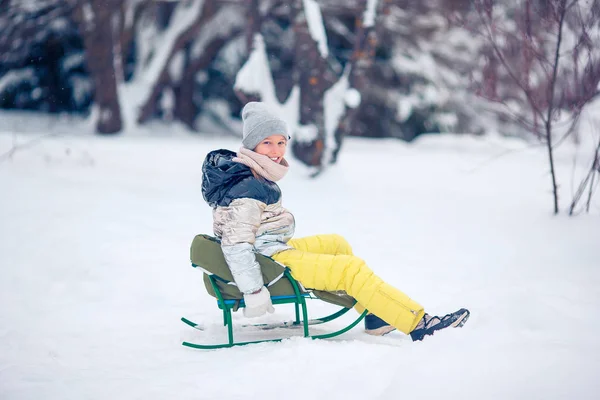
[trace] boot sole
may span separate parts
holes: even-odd
[[[366,333],[373,336],[383,336],[397,329],[392,326],[388,325],[384,325],[386,326],[381,326],[380,328],[367,330],[365,328],[365,333]]]

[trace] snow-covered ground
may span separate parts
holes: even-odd
[[[200,273],[189,266],[189,245],[195,233],[211,233],[211,212],[200,196],[201,165],[206,152],[219,147],[237,149],[236,140],[170,132],[105,138],[90,135],[82,123],[1,116],[0,157],[16,144],[31,144],[0,163],[0,399],[349,399],[596,399],[600,390],[600,318],[600,201],[597,196],[590,215],[553,217],[545,152],[516,141],[487,138],[427,136],[410,145],[395,141],[347,140],[337,165],[315,180],[307,179],[304,168],[292,160],[292,169],[282,183],[285,205],[297,216],[297,237],[319,233],[342,233],[376,272],[423,304],[428,312],[441,314],[466,306],[473,313],[465,328],[441,332],[417,344],[397,332],[381,339],[369,337],[358,327],[334,340],[314,341],[296,337],[286,341],[204,352],[180,346],[181,340],[216,343],[226,338],[215,301],[205,293]],[[563,210],[571,197],[573,152],[569,148],[558,155]],[[288,320],[292,315],[290,308],[282,307],[261,321]],[[178,320],[182,315],[206,324],[206,333],[191,329]],[[310,306],[314,316],[332,310],[332,306],[314,300]],[[255,338],[255,332],[240,331],[239,339]],[[236,324],[246,322],[240,313],[235,313]],[[48,129],[56,135],[39,138]],[[326,332],[327,327],[314,327],[314,332]]]

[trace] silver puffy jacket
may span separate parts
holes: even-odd
[[[268,256],[292,248],[286,244],[293,235],[295,226],[293,215],[281,205],[281,191],[275,183],[254,176],[247,166],[231,160],[236,154],[228,150],[215,150],[207,155],[203,165],[202,193],[204,198],[213,209],[213,230],[215,235],[221,239],[221,245],[225,259],[231,271],[239,290],[243,293],[250,293],[260,289],[264,284],[259,264],[256,260],[255,252]]]
[[[231,271],[239,290],[243,293],[251,293],[261,288],[264,284],[259,264],[256,260],[254,252],[269,256],[292,247],[285,244],[293,236],[295,224],[293,215],[281,205],[281,199],[276,203],[268,205],[258,200],[250,198],[240,198],[232,201],[229,206],[216,208],[213,212],[213,228],[215,235],[221,238],[221,245],[225,259]]]

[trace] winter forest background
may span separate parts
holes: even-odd
[[[424,133],[448,132],[480,135],[489,132],[518,137],[548,147],[551,173],[553,173],[552,147],[569,137],[576,142],[582,110],[598,96],[600,77],[600,2],[596,0],[529,0],[507,1],[481,0],[426,0],[417,2],[401,0],[185,0],[179,1],[157,0],[1,0],[0,5],[0,108],[58,114],[88,115],[99,134],[117,134],[155,121],[183,125],[192,132],[239,135],[241,109],[247,101],[259,99],[270,103],[286,117],[294,133],[293,152],[296,158],[315,169],[316,174],[335,161],[345,136],[390,137],[410,141]]]
[[[0,0],[0,399],[282,399],[363,399],[596,399],[600,390],[600,320],[596,316],[600,307],[600,0]],[[285,118],[292,131],[289,154],[290,171],[280,183],[284,204],[296,217],[296,238],[327,232],[341,234],[378,275],[419,302],[434,316],[467,307],[472,315],[462,329],[445,330],[418,344],[396,331],[384,337],[369,337],[360,324],[337,338],[322,340],[303,339],[301,330],[252,330],[240,311],[233,315],[238,340],[286,337],[284,341],[202,352],[180,346],[182,341],[215,345],[227,341],[220,310],[204,289],[201,271],[190,266],[190,243],[197,233],[212,233],[212,214],[201,193],[202,163],[207,153],[218,148],[238,149],[241,133],[240,109],[255,98],[267,102]],[[256,323],[278,323],[291,319],[294,307],[283,305]],[[322,334],[340,329],[357,317],[350,311],[346,320],[311,327],[311,333]],[[334,306],[314,300],[309,302],[310,318],[331,314]],[[202,324],[203,332],[179,321],[182,316]]]

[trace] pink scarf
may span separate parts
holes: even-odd
[[[233,157],[233,161],[246,165],[256,172],[257,174],[270,181],[276,182],[282,179],[288,171],[289,165],[283,157],[280,163],[276,163],[268,157],[242,147],[238,152],[237,157]]]

